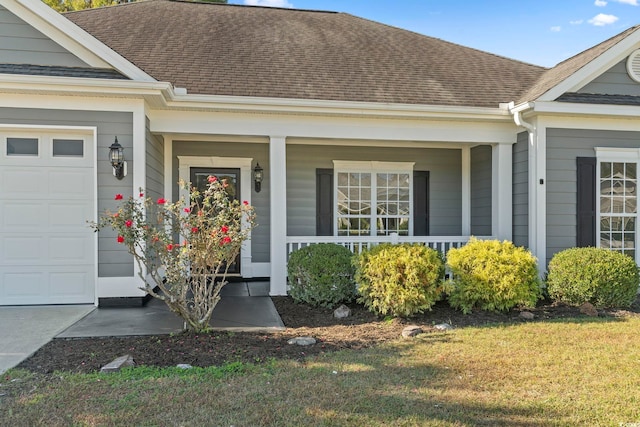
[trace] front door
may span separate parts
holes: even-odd
[[[195,167],[190,167],[190,181],[192,186],[196,188],[201,192],[204,192],[207,188],[209,176],[215,176],[220,181],[226,181],[227,185],[226,190],[229,196],[235,200],[240,200],[240,168],[217,168]],[[230,267],[229,265],[228,274],[240,275],[240,254],[233,263]]]

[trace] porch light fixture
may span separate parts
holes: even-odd
[[[253,170],[253,176],[254,180],[255,192],[258,193],[261,191],[261,184],[263,180],[263,168],[261,168],[258,162]]]
[[[124,160],[123,151],[123,147],[119,143],[117,137],[115,137],[115,141],[109,148],[109,157],[111,164],[113,168],[113,175],[119,180],[123,179],[123,177],[127,175],[127,164]]]

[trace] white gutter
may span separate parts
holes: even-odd
[[[515,108],[513,100],[507,106],[509,111],[513,116],[514,121],[517,126],[524,127],[529,132],[530,136],[534,131],[534,126],[531,124],[523,120],[522,116],[522,112],[529,109],[533,108],[533,103],[527,103],[521,104]]]

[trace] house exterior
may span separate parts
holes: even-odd
[[[240,197],[255,206],[259,225],[242,249],[238,274],[245,278],[270,278],[272,295],[286,295],[286,261],[291,250],[317,242],[338,242],[354,249],[385,241],[421,242],[444,251],[467,241],[470,235],[507,239],[531,249],[544,266],[555,252],[573,246],[597,245],[623,251],[638,259],[636,169],[640,159],[640,27],[634,27],[549,69],[538,67],[341,13],[155,0],[59,15],[38,0],[0,0],[0,305],[95,303],[107,298],[141,297],[140,280],[132,258],[109,230],[93,233],[85,223],[117,205],[114,194],[137,197],[142,187],[150,197],[174,200],[183,196],[176,183],[204,173],[230,176]],[[107,153],[116,138],[123,147],[127,173],[121,180],[115,177]],[[265,173],[260,192],[254,184],[253,171],[259,162]]]

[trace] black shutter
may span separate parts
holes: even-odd
[[[333,236],[333,169],[316,169],[316,236]]]
[[[414,171],[413,180],[413,196],[414,216],[413,220],[415,236],[425,236],[429,235],[429,171]]]
[[[577,225],[576,246],[580,247],[595,246],[596,226],[596,158],[586,157],[577,157]]]

